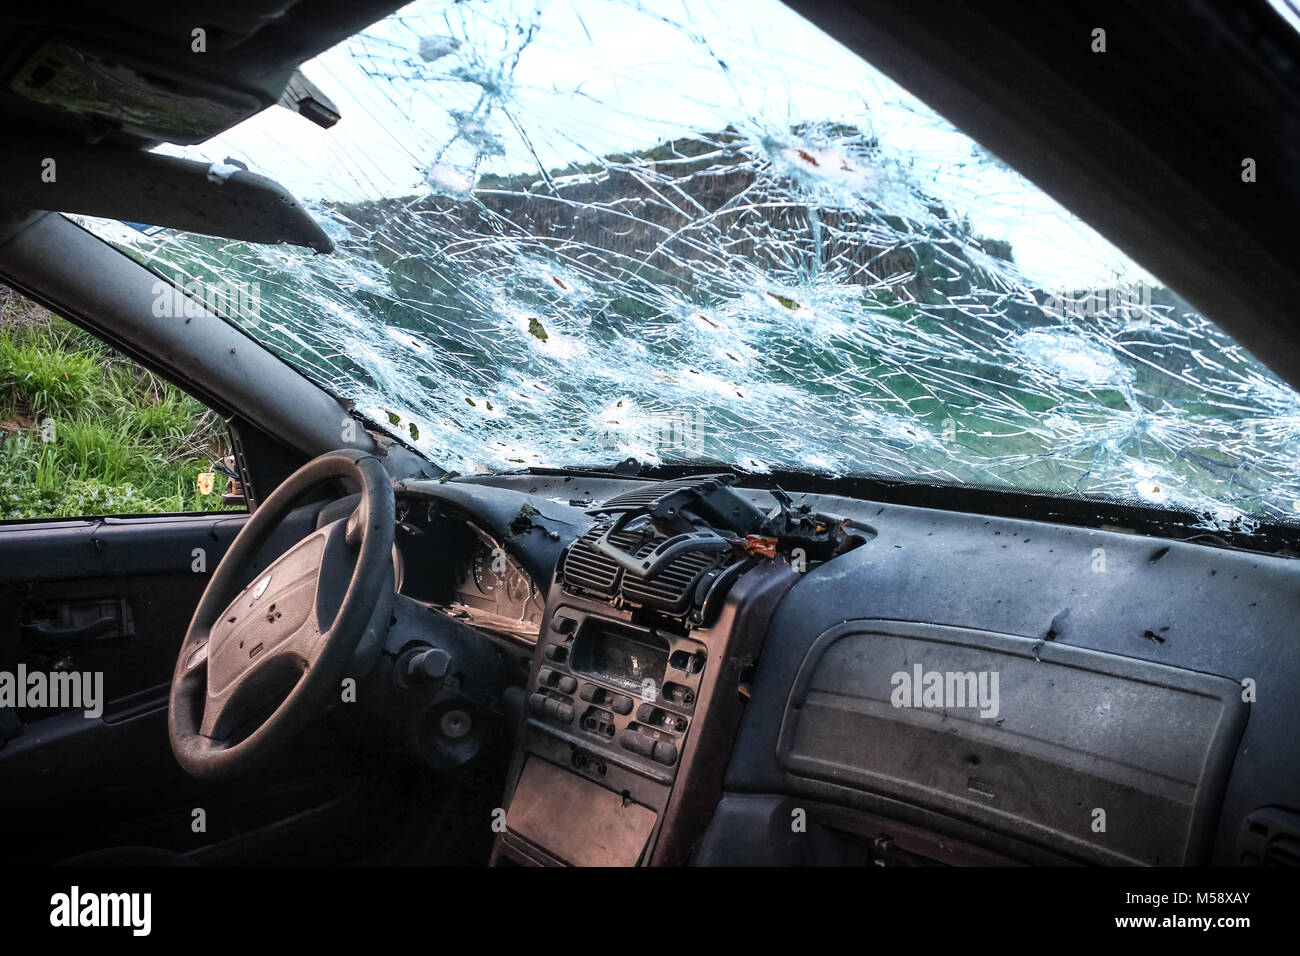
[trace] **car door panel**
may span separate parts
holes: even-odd
[[[87,840],[52,840],[51,834],[81,833],[92,841],[103,839],[110,820],[120,841],[154,832],[163,818],[175,833],[192,833],[187,818],[197,799],[212,799],[214,791],[191,780],[177,766],[167,740],[168,690],[178,648],[207,581],[249,516],[244,512],[19,522],[0,524],[0,671],[11,675],[70,672],[90,677],[95,709],[28,706],[0,708],[0,781],[22,781],[22,787],[4,787],[2,816],[11,847],[27,847],[36,857],[57,845],[85,848]],[[258,563],[267,562],[314,528],[320,504],[299,507],[272,537]],[[98,627],[86,618],[110,607],[117,609],[113,622]],[[292,762],[280,768],[278,787],[301,772]]]

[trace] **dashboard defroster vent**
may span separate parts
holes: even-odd
[[[593,548],[593,541],[599,537],[601,528],[597,527],[584,535],[571,546],[564,558],[561,575],[565,587],[571,590],[575,589],[611,599],[616,592],[621,569],[618,564]],[[638,535],[625,532],[616,535],[611,539],[621,547],[628,548],[634,546]]]

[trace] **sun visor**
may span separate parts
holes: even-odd
[[[205,163],[131,149],[33,134],[12,136],[0,158],[0,204],[15,210],[43,210],[79,214],[256,243],[288,243],[330,253],[334,246],[323,230],[283,186],[271,179],[233,165]]]

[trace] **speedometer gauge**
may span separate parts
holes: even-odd
[[[465,526],[473,534],[473,543],[467,547],[457,561],[457,580],[453,605],[462,618],[475,626],[535,643],[541,626],[544,598],[529,572],[496,540],[471,523],[466,521]]]
[[[476,548],[472,561],[472,574],[475,586],[482,595],[491,596],[506,583],[507,573],[495,569],[498,560],[504,563],[504,558],[499,558],[490,550],[480,545]]]

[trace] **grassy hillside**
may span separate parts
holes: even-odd
[[[0,286],[0,519],[220,510],[226,479],[218,472],[213,494],[199,495],[195,477],[229,452],[225,426],[218,416],[175,387],[150,374],[93,337],[11,291]]]

